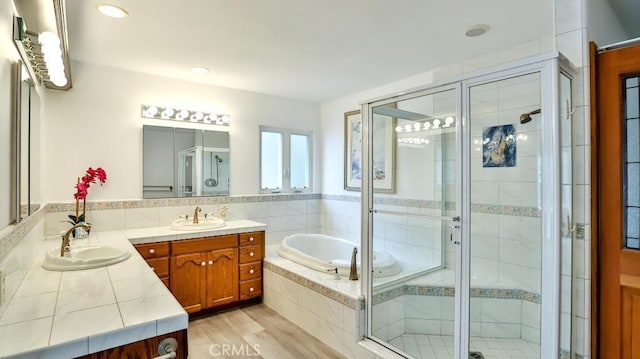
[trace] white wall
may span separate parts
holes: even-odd
[[[231,117],[230,137],[231,147],[231,195],[258,194],[259,125],[299,129],[313,131],[315,139],[314,143],[319,143],[319,105],[249,92],[188,82],[156,76],[78,62],[73,62],[72,66],[73,76],[73,88],[67,92],[47,91],[42,124],[43,137],[42,162],[43,174],[47,177],[43,186],[43,202],[68,202],[73,200],[75,179],[90,166],[102,166],[108,173],[108,183],[103,187],[90,190],[88,200],[142,199],[142,126],[144,122],[140,115],[140,104],[180,106],[196,109],[229,113]],[[318,192],[320,180],[313,178]],[[315,169],[319,154],[316,148]]]
[[[598,46],[602,46],[626,40],[630,38],[626,31],[622,26],[618,18],[611,8],[609,1],[605,0],[588,0],[588,41],[594,41]]]

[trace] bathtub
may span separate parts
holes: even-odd
[[[360,255],[361,251],[359,243],[358,245],[340,238],[319,234],[295,234],[284,238],[278,249],[278,255],[289,260],[321,272],[326,272],[333,273],[336,267],[340,276],[349,276],[352,251],[355,246],[359,252],[356,257],[358,268],[360,268]],[[373,257],[373,267],[374,277],[381,277],[394,275],[401,271],[401,266],[392,255],[378,250],[374,250]]]

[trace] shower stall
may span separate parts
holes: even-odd
[[[416,358],[567,358],[571,353],[571,251],[573,241],[571,158],[571,92],[573,68],[559,53],[553,53],[494,69],[445,84],[363,102],[362,207],[363,292],[366,304],[362,314],[361,334],[365,345],[373,347],[380,353]],[[402,272],[394,276],[379,278],[372,275],[373,252],[376,248],[389,252],[401,261]],[[393,176],[393,187],[380,191],[379,181]]]

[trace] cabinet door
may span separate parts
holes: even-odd
[[[237,301],[239,296],[238,287],[238,248],[229,248],[210,252],[208,256],[207,277],[208,286],[207,287],[207,302],[210,307],[223,305]]]
[[[170,290],[176,298],[189,314],[206,308],[206,287],[207,283],[206,279],[207,271],[207,253],[194,253],[192,254],[187,254],[172,256],[170,266]]]

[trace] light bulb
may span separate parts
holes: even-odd
[[[419,131],[421,126],[420,123],[415,123],[414,125],[414,129],[417,131]]]
[[[433,120],[433,128],[435,129],[439,128],[439,127],[441,123],[442,122],[438,119],[434,119],[436,120]]]
[[[154,106],[149,106],[145,111],[145,117],[154,117],[158,112],[158,108]]]
[[[431,123],[427,121],[424,123],[424,129],[426,130],[430,128],[431,127]]]
[[[62,87],[66,85],[67,84],[67,80],[65,76],[63,75],[61,76],[55,76],[50,78],[51,82],[56,86],[58,87]]]
[[[453,124],[454,120],[454,118],[450,116],[445,119],[445,123],[447,126]]]
[[[398,132],[402,132],[402,127],[400,126],[396,126],[395,131]]]
[[[54,33],[49,31],[44,31],[46,32],[43,32],[38,35],[38,39],[39,43],[46,47],[60,47],[60,40],[57,34]]]
[[[412,130],[412,126],[408,124],[409,125],[405,125],[405,131],[407,132],[411,132]]]

